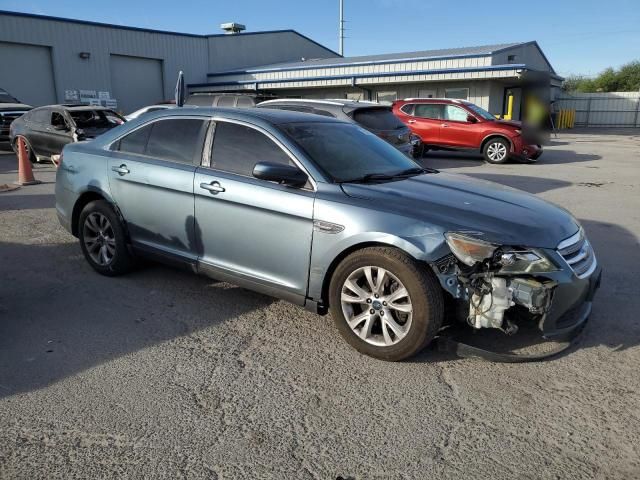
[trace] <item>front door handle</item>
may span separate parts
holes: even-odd
[[[225,192],[225,188],[222,187],[219,182],[215,181],[214,181],[210,183],[200,183],[200,187],[203,189],[208,190],[211,194],[215,194],[214,195],[218,193]]]
[[[415,120],[411,119],[413,120],[408,120],[408,123],[412,124],[417,122],[415,121],[417,120]]]
[[[117,173],[122,176],[127,174],[131,172],[130,171],[125,164],[123,164],[119,166],[114,166],[110,169],[113,171]]]
[[[441,124],[441,127],[445,127],[445,128],[449,127],[449,125],[445,123]]]

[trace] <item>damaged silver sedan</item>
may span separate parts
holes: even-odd
[[[107,132],[94,141],[66,145],[56,184],[56,208],[62,225],[78,238],[87,262],[100,274],[115,276],[132,269],[134,256],[146,256],[293,302],[321,314],[330,312],[342,336],[360,352],[386,360],[401,360],[417,353],[440,333],[444,325],[457,321],[473,329],[498,329],[512,336],[523,323],[536,324],[546,338],[557,338],[580,329],[589,316],[593,297],[600,280],[600,270],[591,246],[578,222],[565,210],[526,193],[487,182],[426,169],[362,127],[326,117],[265,109],[176,109],[149,114]]]

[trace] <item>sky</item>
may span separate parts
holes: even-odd
[[[557,72],[565,76],[572,74],[594,75],[608,67],[616,67],[633,60],[640,60],[640,0],[568,0],[498,1],[458,0],[454,1],[414,0],[345,0],[346,37],[345,56],[351,56],[537,40]],[[0,10],[10,10],[155,29],[202,34],[220,33],[219,24],[232,21],[245,24],[248,31],[293,29],[334,50],[338,50],[338,0],[180,0],[111,0],[107,2],[88,0],[0,0]]]

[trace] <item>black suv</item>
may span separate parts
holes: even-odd
[[[9,132],[11,123],[17,118],[21,116],[32,108],[30,105],[23,104],[18,100],[0,87],[0,145],[9,142]]]
[[[30,160],[34,162],[50,159],[52,155],[60,154],[65,144],[93,138],[127,121],[126,119],[113,111],[104,107],[73,104],[40,107],[33,109],[13,122],[10,128],[10,139],[13,149],[17,150],[17,138],[21,137],[25,140]]]
[[[391,107],[372,102],[343,99],[328,99],[324,100],[306,99],[278,99],[261,102],[256,107],[295,111],[327,116],[358,124],[388,142],[407,155],[413,155],[415,146],[420,140],[413,138],[410,129],[403,124],[393,113]]]

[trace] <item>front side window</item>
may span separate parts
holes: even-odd
[[[486,120],[494,120],[496,119],[494,115],[482,108],[474,104],[470,103],[465,103],[465,105],[473,111],[473,112],[481,117]]]
[[[302,149],[311,160],[335,182],[342,182],[360,179],[369,174],[394,175],[409,169],[420,169],[419,165],[391,145],[374,134],[355,124],[313,122],[315,123],[296,123],[286,124],[281,127],[286,134]]]
[[[211,164],[212,168],[246,176],[252,176],[255,164],[259,162],[267,162],[291,164],[291,159],[280,147],[264,134],[251,127],[228,122],[218,122],[216,125],[212,149]]]
[[[444,118],[444,108],[443,104],[434,104],[422,103],[415,105],[414,116],[427,119],[435,119],[440,120]]]
[[[63,115],[59,112],[53,112],[51,116],[51,125],[55,127],[67,127],[66,122]]]
[[[448,120],[454,121],[467,122],[467,118],[468,114],[467,111],[459,107],[452,105],[445,105],[445,119]]]
[[[184,119],[159,120],[136,130],[122,138],[118,143],[117,150],[123,152],[147,156],[168,161],[191,164],[195,161],[199,161],[202,151],[204,137],[205,121],[198,119]]]

